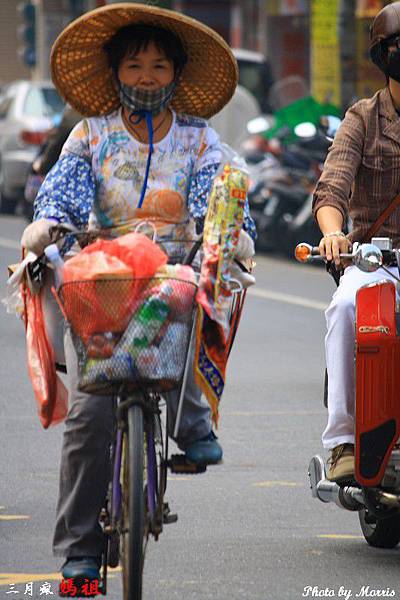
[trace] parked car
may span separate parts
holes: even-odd
[[[83,117],[67,104],[62,115],[60,115],[60,120],[57,124],[58,119],[54,122],[54,126],[45,142],[40,148],[38,154],[30,167],[26,182],[22,204],[21,211],[28,221],[32,220],[34,213],[34,203],[38,192],[47,174],[57,161],[61,152],[63,146],[72,130],[75,126]]]
[[[268,100],[269,90],[273,82],[270,66],[263,54],[245,49],[234,48],[233,52],[239,66],[239,83],[231,100],[219,113],[210,119],[210,125],[218,132],[222,141],[227,143],[238,152],[242,144],[248,136],[247,123],[262,113],[269,110]]]
[[[269,103],[269,93],[274,81],[270,64],[263,54],[245,49],[233,48],[232,50],[238,64],[239,70],[239,83],[253,95],[259,104],[262,112],[267,114],[272,112],[272,108]]]
[[[23,196],[25,184],[30,167],[37,154],[40,147],[46,139],[53,126],[55,118],[63,111],[64,104],[50,81],[24,81],[20,80],[2,87],[0,93],[0,212],[14,212],[18,202]]]
[[[248,138],[247,126],[248,122],[260,115],[260,107],[253,95],[247,89],[240,85],[238,85],[233,96],[223,109],[209,120],[210,125],[216,130],[220,137],[222,142],[229,144],[234,150],[240,151],[242,143]]]

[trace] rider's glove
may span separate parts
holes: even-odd
[[[250,258],[255,255],[255,250],[254,243],[252,239],[247,232],[241,229],[237,246],[236,248],[235,257],[240,260],[244,260]]]
[[[58,224],[58,221],[54,219],[47,219],[43,218],[33,222],[26,227],[22,235],[21,242],[22,246],[38,255],[42,254],[46,246],[48,246],[52,241],[50,233],[50,228]]]

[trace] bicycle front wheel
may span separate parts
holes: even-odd
[[[127,430],[125,434],[124,460],[123,467],[122,536],[122,562],[123,584],[123,600],[142,600],[142,579],[146,538],[145,517],[144,476],[145,468],[144,437],[144,423],[142,406],[134,405],[128,409],[127,420]]]

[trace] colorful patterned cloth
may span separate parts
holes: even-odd
[[[202,264],[198,291],[196,299],[199,306],[196,341],[195,362],[195,376],[196,382],[205,394],[210,405],[214,422],[218,423],[218,408],[224,387],[226,368],[231,345],[231,335],[238,322],[234,313],[232,321],[227,320],[232,299],[230,280],[230,270],[235,254],[239,236],[243,221],[245,200],[247,195],[248,177],[245,171],[238,166],[227,163],[221,172],[214,179],[205,223],[203,244],[204,256]]]
[[[173,123],[166,137],[154,145],[148,188],[142,208],[137,210],[147,160],[148,146],[137,141],[128,132],[123,123],[120,109],[110,115],[85,119],[74,128],[63,149],[60,159],[47,176],[40,190],[35,203],[35,219],[51,217],[61,221],[68,221],[80,229],[88,224],[93,228],[118,227],[125,233],[143,219],[155,220],[163,235],[189,239],[193,238],[195,222],[203,223],[207,210],[207,203],[213,179],[221,160],[220,142],[216,133],[201,119],[173,113]],[[255,239],[255,227],[246,202],[244,229]]]

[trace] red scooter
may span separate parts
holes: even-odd
[[[391,278],[363,286],[356,294],[356,343],[355,360],[356,382],[355,443],[355,480],[349,484],[341,485],[326,479],[325,463],[318,454],[311,459],[308,472],[313,497],[325,502],[335,502],[339,507],[358,512],[361,528],[366,541],[372,546],[384,548],[394,548],[400,541],[400,321],[400,308],[397,294],[400,280],[388,271]],[[392,241],[387,238],[373,238],[370,244],[353,244],[352,254],[342,254],[341,258],[350,260],[363,271],[372,272],[381,267],[386,270],[388,265],[398,265],[400,275],[400,250],[392,249]],[[317,248],[313,248],[307,244],[300,244],[296,247],[295,256],[301,262],[310,262],[322,259]]]

